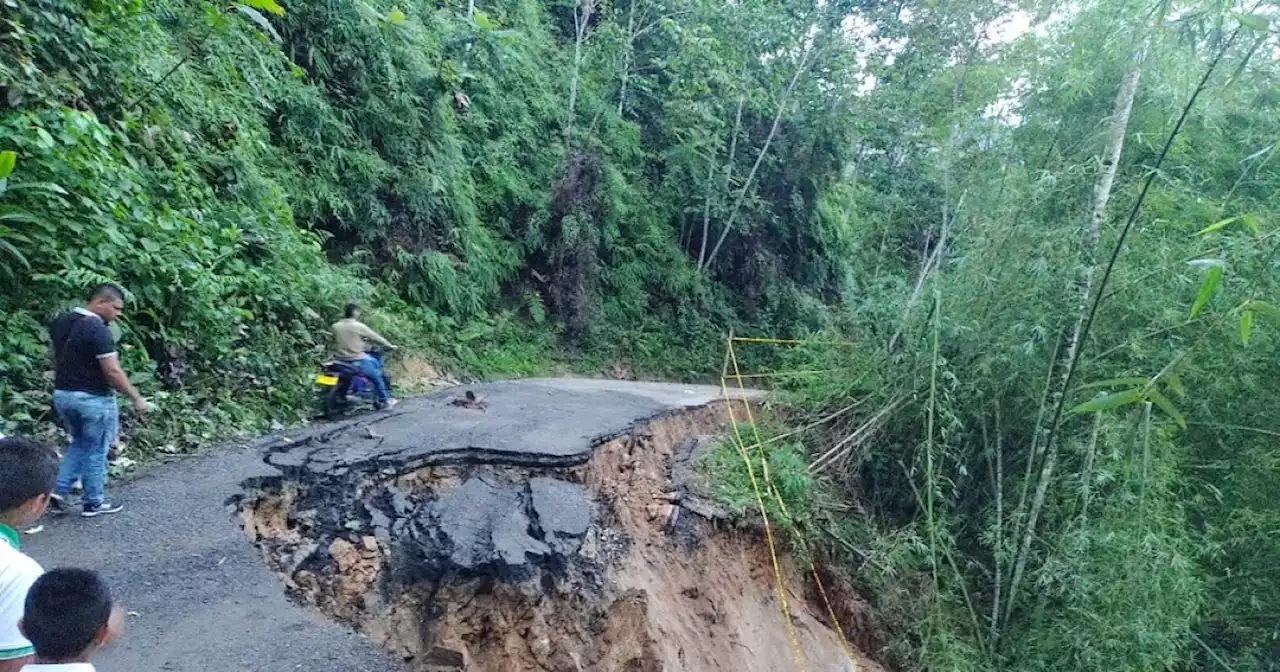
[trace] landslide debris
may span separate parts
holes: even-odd
[[[690,469],[700,438],[721,432],[727,417],[723,404],[656,413],[638,401],[625,413],[645,418],[593,436],[567,428],[586,424],[568,413],[543,414],[529,430],[535,445],[551,447],[541,454],[523,449],[531,443],[511,436],[495,444],[496,424],[515,432],[502,418],[506,393],[487,389],[488,413],[442,404],[429,411],[467,413],[478,419],[468,431],[424,433],[426,420],[398,415],[379,420],[376,440],[351,423],[273,446],[267,461],[282,468],[282,476],[249,482],[239,504],[245,530],[295,598],[355,628],[405,661],[410,669],[434,672],[536,670],[551,672],[768,671],[799,669],[777,600],[768,553],[757,534],[724,524],[718,507],[700,492]],[[807,670],[855,670],[839,637],[804,599],[806,587],[784,556],[793,621]],[[858,670],[880,669],[861,657]],[[431,420],[455,426],[458,417]]]

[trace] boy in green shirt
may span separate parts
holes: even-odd
[[[22,619],[25,599],[30,588],[43,573],[41,566],[34,560],[21,552],[18,530],[26,528],[45,512],[58,473],[59,463],[55,452],[28,438],[20,437],[0,438],[0,672],[17,672],[32,659],[33,648],[21,632],[18,624]]]

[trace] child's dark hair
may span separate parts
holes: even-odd
[[[96,285],[90,289],[87,300],[92,301],[100,299],[124,301],[125,297],[125,291],[120,285],[108,282]]]
[[[354,302],[350,302],[345,305],[344,310],[344,317],[349,319],[354,317],[359,310],[359,305]]]
[[[37,657],[46,661],[67,661],[81,656],[90,646],[99,632],[108,622],[112,609],[112,598],[107,584],[96,572],[84,569],[60,568],[49,571],[38,578],[31,587],[26,598],[22,623],[24,634],[34,647]]]
[[[11,511],[35,497],[48,494],[53,490],[59,467],[57,453],[29,438],[12,436],[0,439],[0,512]]]

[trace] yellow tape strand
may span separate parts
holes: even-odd
[[[852,368],[844,368],[821,370],[793,370],[769,372],[757,373],[748,373],[734,376],[735,378],[746,379],[769,378],[791,376],[823,374],[852,370]]]
[[[764,500],[745,444],[732,410],[732,401],[729,400],[729,411],[736,443],[749,475],[765,525],[766,536],[775,577],[775,583],[789,637],[791,641],[798,669],[807,671],[807,664],[801,647],[795,632],[775,543]],[[748,421],[751,426],[757,445],[761,442],[748,397],[739,377],[738,384]],[[739,372],[732,337],[727,345],[727,355],[736,375]],[[767,484],[771,483],[767,460],[761,460],[762,473]],[[722,379],[722,391],[727,401],[730,396],[723,376]]]
[[[727,408],[736,445],[747,469],[749,477],[765,527],[766,539],[771,559],[772,568],[774,573],[775,585],[788,634],[793,650],[798,669],[807,672],[807,664],[792,621],[783,578],[765,502],[741,433],[737,426],[737,422],[733,409],[733,400],[729,394],[726,377],[721,375],[721,388],[722,394],[727,403]],[[726,374],[728,361],[733,358],[731,340],[726,357]],[[750,418],[750,405],[744,390],[743,400]]]
[[[827,610],[829,617],[834,625],[843,647],[853,667],[853,672],[858,672],[860,668],[857,656],[847,639],[842,626],[831,604],[817,570],[811,558],[810,561],[810,569],[816,586]]]
[[[730,338],[733,342],[746,343],[755,343],[785,345],[799,345],[804,344],[821,345],[844,346],[854,347],[857,343],[842,341],[803,340],[791,339],[762,338],[754,337],[731,337]]]
[[[795,519],[790,513],[770,472],[764,446],[766,442],[762,438],[750,406],[743,380],[746,376],[741,374],[731,337],[728,346],[728,363],[732,366],[738,385],[755,441],[754,446],[759,454],[763,473],[768,489],[785,517],[794,524]],[[842,646],[852,665],[855,672],[859,669],[857,657],[847,640],[846,636],[830,602],[812,559],[812,554],[803,537],[797,537],[809,562],[809,567],[825,607],[841,641]],[[734,426],[735,434],[751,473],[749,458],[745,453],[746,448],[743,443],[735,421]],[[773,542],[770,534],[770,552],[774,553]],[[781,590],[781,578],[779,573],[778,581]],[[757,489],[757,498],[762,497]],[[789,616],[787,624],[791,628]],[[722,374],[722,388],[724,378]],[[776,567],[776,555],[774,561]],[[763,512],[763,501],[761,505]]]

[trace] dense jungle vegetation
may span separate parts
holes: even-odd
[[[558,365],[594,372],[616,364],[640,375],[711,380],[720,372],[726,332],[810,339],[801,347],[741,346],[754,370],[822,371],[779,378],[795,410],[781,418],[791,437],[767,448],[791,514],[774,517],[808,551],[848,569],[874,608],[878,657],[902,670],[1280,670],[1280,408],[1271,393],[1280,374],[1279,222],[1280,56],[1275,2],[1143,0],[826,0],[822,2],[675,0],[152,0],[2,0],[0,23],[0,414],[9,430],[36,431],[49,420],[44,321],[98,280],[120,281],[133,295],[121,337],[126,365],[162,411],[132,432],[136,444],[176,451],[231,432],[296,420],[308,401],[307,376],[327,350],[327,325],[349,298],[367,304],[374,327],[434,359],[479,375],[526,374]]]

